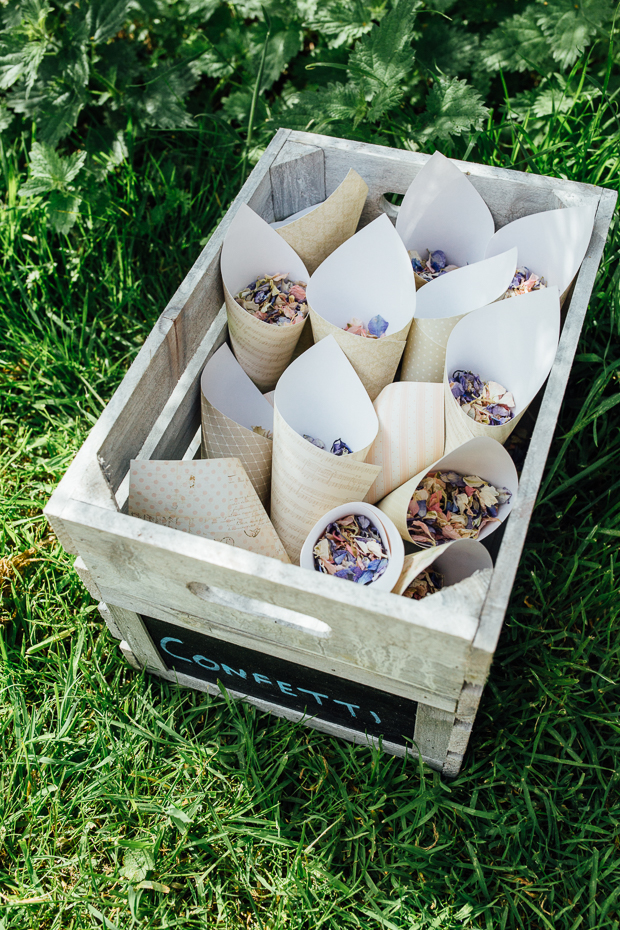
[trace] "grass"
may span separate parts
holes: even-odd
[[[347,744],[228,701],[178,689],[128,669],[40,510],[205,238],[217,223],[239,183],[239,163],[218,134],[204,126],[197,133],[151,137],[106,184],[99,211],[81,220],[76,235],[62,241],[50,233],[35,205],[15,198],[21,152],[1,153],[6,209],[1,212],[0,404],[2,507],[2,586],[0,725],[0,930],[108,928],[326,928],[530,930],[612,930],[620,924],[620,804],[618,794],[618,595],[620,370],[619,227],[612,227],[495,662],[461,775],[450,783],[416,763]],[[496,114],[483,134],[449,154],[616,187],[618,129],[608,96],[603,104],[578,98],[570,112],[534,123]]]

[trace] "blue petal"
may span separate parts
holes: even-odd
[[[377,315],[371,319],[368,325],[368,332],[375,337],[379,338],[387,331],[389,324],[382,316]]]

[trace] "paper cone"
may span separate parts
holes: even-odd
[[[401,596],[418,575],[432,566],[434,570],[441,573],[444,579],[444,589],[465,579],[478,570],[493,569],[493,561],[487,549],[477,540],[463,539],[448,542],[439,547],[424,550],[405,556],[402,572],[393,592]]]
[[[465,315],[500,298],[511,282],[516,268],[517,250],[513,248],[494,257],[458,269],[434,280],[418,293],[416,315],[409,333],[400,376],[400,381],[423,381],[442,382],[445,362],[445,349],[452,330]]]
[[[331,334],[353,366],[373,401],[385,385],[392,382],[402,355],[416,305],[416,292],[411,265],[405,250],[387,215],[383,214],[348,240],[329,257],[312,276],[307,291],[313,334],[316,343]],[[352,317],[358,317],[365,325],[378,313],[390,323],[386,335],[378,339],[370,339],[342,330]]]
[[[544,278],[548,286],[557,286],[560,295],[564,296],[579,268],[589,245],[597,206],[595,202],[591,205],[553,210],[525,216],[505,226],[494,234],[487,246],[485,254],[489,257],[516,246],[518,251],[518,266],[527,266],[531,272]]]
[[[366,458],[367,463],[381,466],[381,470],[365,499],[372,504],[385,496],[442,455],[444,448],[444,405],[443,388],[440,384],[405,382],[396,382],[386,386],[373,403],[379,422],[379,430]]]
[[[498,507],[499,522],[488,523],[477,536],[480,541],[494,531],[506,518],[512,509],[518,488],[518,479],[514,463],[504,448],[498,443],[486,437],[481,437],[470,440],[421,471],[415,476],[385,497],[377,506],[392,519],[404,540],[411,541],[407,526],[407,509],[414,492],[425,475],[431,472],[452,470],[462,475],[475,475],[487,481],[496,487],[504,487],[512,492],[511,501]]]
[[[129,514],[153,522],[287,562],[288,558],[271,522],[239,460],[235,458],[212,460],[170,461],[132,460],[130,464],[130,478],[128,508]]]
[[[279,380],[275,394],[271,511],[272,520],[292,561],[297,563],[306,536],[318,519],[329,510],[340,504],[363,499],[381,469],[365,463],[364,459],[377,434],[378,420],[368,396],[352,367],[333,338],[328,337],[310,349],[290,366]],[[335,439],[343,439],[353,451],[351,455],[337,456],[318,448],[303,438],[303,433],[322,440],[328,448]]]
[[[303,545],[300,557],[300,567],[316,571],[313,554],[314,546],[329,524],[350,514],[367,516],[379,532],[385,549],[389,557],[389,564],[381,577],[367,586],[375,590],[384,590],[391,591],[401,575],[404,559],[404,546],[397,529],[391,520],[377,508],[365,502],[349,502],[334,508],[320,518],[309,533]]]
[[[231,344],[236,357],[244,370],[262,392],[272,390],[281,374],[289,363],[307,320],[299,324],[279,326],[256,319],[235,302],[234,296],[257,278],[266,274],[286,273],[291,280],[309,282],[309,274],[301,259],[282,237],[245,204],[241,204],[230,226],[222,247],[221,268]]]
[[[396,228],[407,250],[416,250],[423,258],[427,251],[444,250],[449,263],[463,266],[479,261],[485,257],[485,249],[494,232],[494,222],[488,207],[466,176],[457,166],[439,152],[435,152],[416,176],[405,195],[396,220]]]
[[[448,341],[444,377],[446,428],[446,453],[475,437],[483,435],[504,444],[549,374],[556,354],[560,330],[560,306],[557,286],[520,295],[518,302],[512,299],[478,309],[456,325]],[[455,370],[472,371],[487,381],[492,380],[498,382],[514,395],[515,405],[515,417],[506,424],[495,426],[478,423],[466,414],[451,392],[449,382]],[[481,334],[492,332],[503,334],[490,353]]]
[[[270,490],[271,474],[272,440],[254,432],[252,427],[259,426],[273,433],[273,407],[254,384],[238,363],[228,346],[224,344],[217,350],[204,368],[201,379],[202,458],[214,459],[234,457],[239,459],[263,505],[267,506]]]
[[[285,220],[271,225],[301,258],[311,274],[334,251],[355,233],[369,188],[356,171],[350,169],[346,177],[334,192],[322,203],[293,215]]]

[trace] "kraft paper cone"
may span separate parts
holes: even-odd
[[[396,382],[386,386],[373,403],[379,422],[379,430],[366,458],[367,463],[381,466],[381,470],[365,499],[372,504],[381,499],[441,456],[444,450],[444,398],[442,385],[433,383]]]
[[[390,517],[405,540],[411,541],[407,526],[407,512],[409,503],[418,485],[426,474],[431,472],[451,470],[462,475],[475,475],[489,482],[496,487],[504,487],[512,492],[511,501],[499,506],[498,513],[499,522],[487,524],[478,535],[477,539],[481,540],[494,531],[506,518],[512,509],[518,488],[518,478],[514,463],[502,445],[486,437],[481,437],[470,440],[435,462],[385,497],[377,506]]]
[[[130,478],[128,508],[130,515],[196,535],[201,536],[286,562],[290,561],[272,524],[239,460],[235,458],[212,460],[170,461],[132,460],[130,464]]]
[[[493,562],[490,555],[484,546],[476,540],[464,539],[447,542],[440,547],[424,550],[405,556],[402,573],[392,592],[402,596],[407,588],[420,573],[432,567],[443,575],[444,585],[442,590],[465,579],[477,571],[493,568]]]
[[[327,258],[311,278],[307,291],[313,335],[316,343],[331,334],[348,358],[372,400],[393,380],[403,352],[416,305],[416,292],[411,265],[401,241],[387,215],[383,214],[357,233]],[[386,334],[379,339],[371,339],[344,331],[344,327],[352,317],[357,317],[366,325],[378,313],[390,323]]]
[[[560,332],[560,304],[557,286],[520,295],[518,302],[512,299],[475,310],[467,318],[456,325],[448,341],[444,377],[446,424],[446,453],[477,436],[485,436],[504,444],[549,374],[555,358]],[[506,424],[495,426],[478,423],[466,414],[450,390],[450,379],[456,369],[475,372],[484,380],[498,382],[514,395],[515,403],[515,417]],[[492,332],[504,335],[495,341],[494,350],[490,353],[481,334]]]
[[[511,283],[516,266],[517,250],[513,248],[493,257],[458,269],[438,278],[431,282],[418,293],[416,315],[409,333],[400,376],[401,381],[423,381],[442,382],[445,362],[445,350],[449,337],[457,323],[467,314],[500,298]]]
[[[224,344],[217,350],[204,368],[201,379],[202,458],[213,459],[235,457],[241,462],[263,506],[267,506],[270,492],[272,448],[272,440],[253,431],[255,425],[273,433],[273,408],[268,399],[264,397],[238,363],[228,346]]]
[[[301,258],[311,274],[334,251],[355,233],[368,192],[368,186],[354,169],[350,169],[346,177],[334,192],[322,203],[293,215],[286,220],[271,224],[278,233],[295,251]]]
[[[306,535],[321,516],[340,504],[363,499],[381,469],[364,461],[378,430],[377,417],[363,385],[334,339],[329,336],[310,349],[290,366],[279,380],[275,394],[274,434],[271,497],[271,518],[292,561],[297,563]],[[335,439],[343,439],[353,451],[349,456],[335,456],[328,451]],[[322,440],[328,449],[321,450],[303,438],[303,433]]]
[[[256,319],[235,302],[234,296],[258,277],[266,274],[285,273],[293,280],[309,281],[309,274],[302,260],[281,236],[245,204],[241,204],[230,226],[222,247],[221,268],[231,344],[240,365],[262,392],[271,391],[290,361],[307,320],[300,324],[278,326]]]
[[[518,266],[525,266],[536,275],[544,277],[547,286],[557,286],[560,295],[564,296],[581,265],[590,241],[597,207],[595,203],[590,205],[553,210],[525,216],[501,228],[491,239],[486,248],[486,256],[490,257],[515,246],[518,251]]]
[[[379,533],[389,558],[389,562],[384,574],[367,586],[375,590],[392,590],[400,577],[405,556],[403,543],[397,529],[391,520],[377,508],[366,502],[349,502],[332,509],[320,518],[309,533],[303,545],[300,557],[300,567],[316,571],[313,551],[316,543],[329,524],[350,514],[367,516]]]
[[[406,193],[396,219],[396,228],[407,250],[415,250],[424,258],[427,251],[444,250],[449,264],[455,264],[461,267],[482,260],[485,256],[485,250],[494,232],[494,222],[488,207],[466,176],[454,163],[439,152],[435,152],[416,176]],[[448,271],[446,278],[454,273]]]

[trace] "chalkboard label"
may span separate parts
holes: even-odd
[[[414,732],[417,703],[368,686],[247,648],[216,639],[203,634],[143,615],[143,621],[164,663],[168,669],[214,684],[220,681],[226,688],[333,723],[396,743],[411,746]]]

